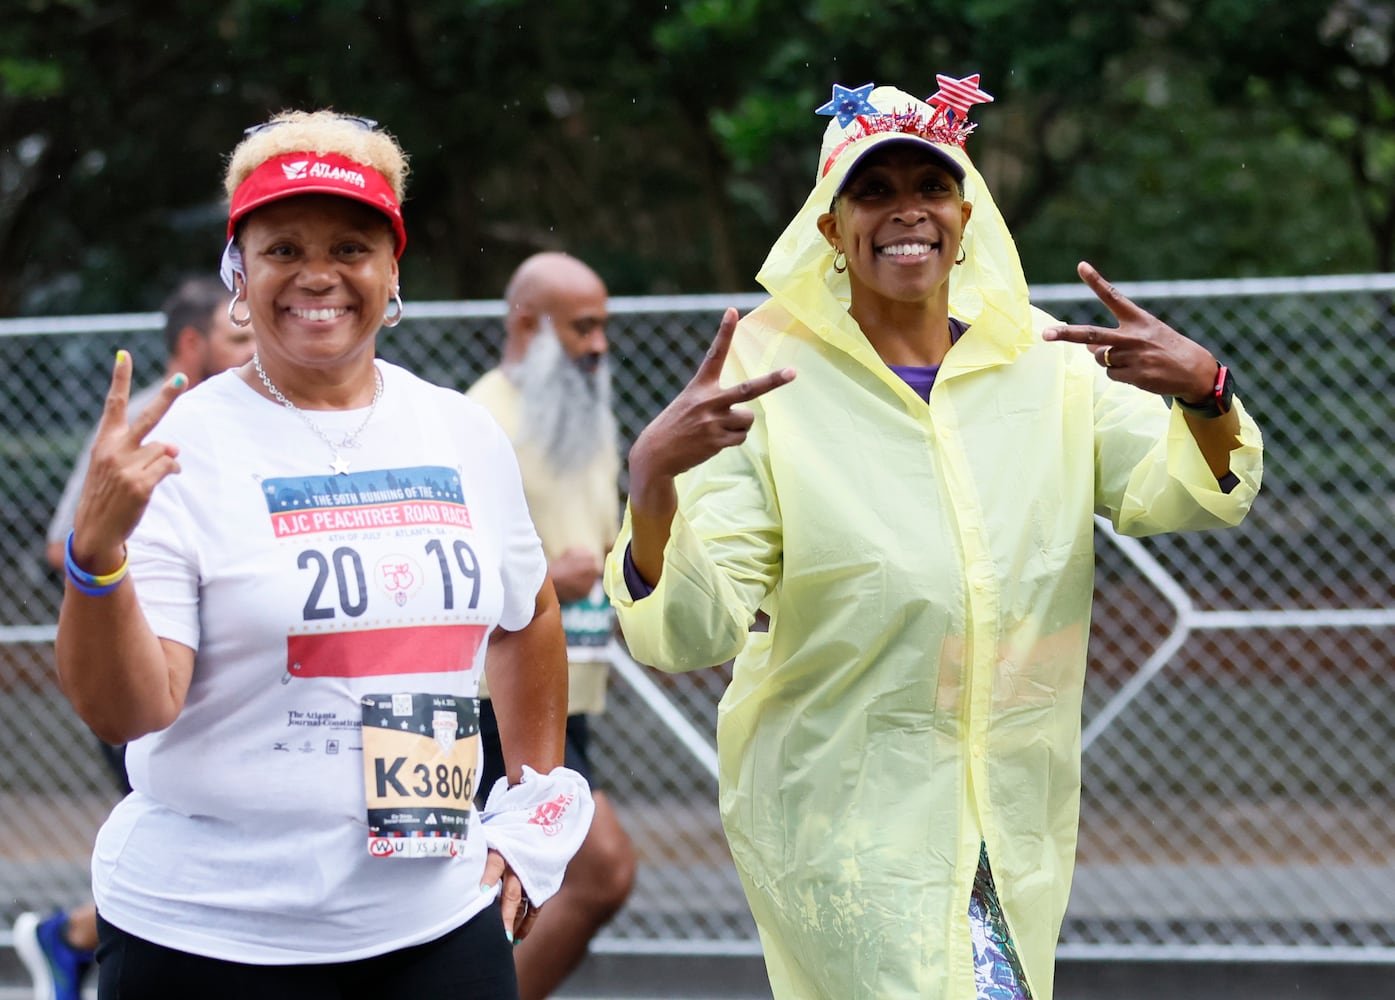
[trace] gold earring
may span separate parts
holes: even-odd
[[[847,269],[845,252],[840,248],[835,248],[835,253],[833,263],[833,268],[835,272],[841,274],[845,273]],[[838,262],[840,257],[842,257],[842,263]]]

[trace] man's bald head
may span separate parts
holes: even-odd
[[[567,356],[585,369],[593,369],[608,350],[604,329],[608,319],[606,286],[594,270],[575,257],[561,252],[544,252],[529,257],[516,269],[504,292],[508,312],[505,323],[507,335],[503,359],[506,364],[521,361],[534,334],[549,320]]]

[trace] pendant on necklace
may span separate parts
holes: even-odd
[[[334,459],[330,464],[335,475],[347,475],[349,471],[349,462],[336,448]]]

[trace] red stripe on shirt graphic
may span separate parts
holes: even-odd
[[[451,625],[413,626],[382,629],[361,629],[289,636],[287,641],[289,678],[330,677],[349,678],[418,673],[440,673],[469,670],[480,646],[486,639],[487,626],[458,624]]]

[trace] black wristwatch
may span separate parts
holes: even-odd
[[[1211,393],[1200,403],[1191,403],[1179,397],[1174,397],[1175,402],[1185,410],[1200,417],[1207,419],[1219,418],[1229,413],[1232,407],[1235,390],[1235,381],[1230,369],[1218,362],[1216,378]]]

